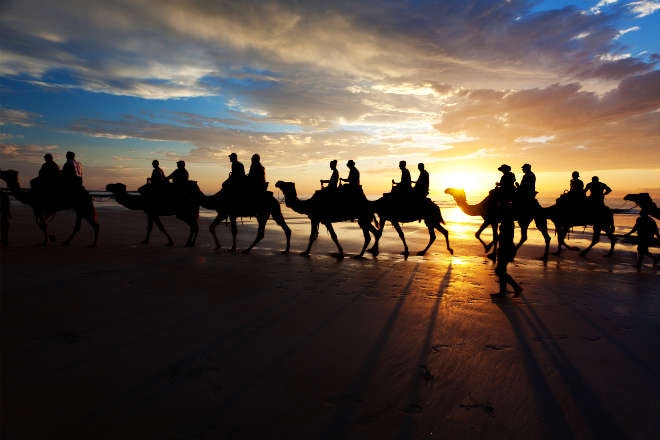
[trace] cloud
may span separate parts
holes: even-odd
[[[12,109],[0,107],[0,125],[16,125],[24,127],[29,127],[35,125],[38,121],[41,115],[39,115],[22,110]]]
[[[656,1],[650,1],[647,0],[643,1],[638,1],[629,3],[628,6],[635,15],[639,18],[645,17],[652,14],[660,9],[660,2]]]

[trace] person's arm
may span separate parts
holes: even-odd
[[[606,195],[612,192],[611,188],[605,184],[604,185],[604,194],[602,195]]]

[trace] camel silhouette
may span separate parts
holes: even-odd
[[[404,245],[403,255],[407,257],[410,253],[400,223],[404,223],[424,220],[429,232],[429,241],[426,247],[416,254],[421,256],[425,254],[436,239],[435,228],[445,236],[447,249],[453,256],[453,250],[450,246],[448,232],[442,225],[444,221],[439,207],[428,198],[415,194],[410,194],[403,197],[397,194],[385,194],[384,196],[370,203],[373,211],[379,217],[378,226],[378,232],[375,238],[375,244],[367,251],[376,256],[379,252],[379,243],[386,221],[390,221],[397,232]]]
[[[580,256],[584,256],[599,242],[601,233],[604,232],[610,240],[610,249],[606,257],[612,256],[616,240],[614,234],[615,228],[612,211],[604,205],[600,206],[592,204],[589,200],[585,200],[582,209],[577,210],[570,206],[564,206],[560,203],[542,209],[546,217],[554,223],[558,239],[558,246],[557,250],[554,254],[559,256],[561,252],[562,247],[576,251],[581,250],[577,247],[568,245],[565,240],[571,229],[575,226],[593,226],[592,240],[589,246],[580,252]]]
[[[189,196],[178,194],[174,191],[161,194],[156,194],[152,192],[145,194],[137,194],[129,193],[124,183],[113,183],[106,185],[106,190],[112,193],[117,202],[131,210],[143,210],[147,216],[147,232],[142,244],[148,244],[154,223],[168,239],[167,246],[173,246],[174,242],[162,223],[159,217],[174,215],[188,225],[190,230],[186,243],[188,247],[194,246],[198,233],[199,201],[195,199],[196,194]],[[190,182],[193,187],[197,187],[196,182]]]
[[[30,189],[22,189],[19,182],[18,172],[14,170],[0,170],[0,179],[5,181],[9,190],[18,201],[31,207],[34,213],[37,225],[43,232],[44,239],[42,244],[47,245],[52,238],[48,233],[48,221],[56,212],[64,210],[73,210],[76,216],[73,230],[63,244],[68,245],[80,229],[82,220],[85,219],[90,225],[95,233],[91,247],[95,247],[98,243],[99,225],[96,220],[96,212],[91,195],[82,187],[74,188],[58,185],[51,192],[37,191]]]
[[[247,194],[252,197],[244,198],[233,197],[227,196],[224,189],[212,196],[203,196],[201,204],[204,208],[217,211],[217,215],[209,227],[217,249],[221,248],[216,233],[216,226],[227,218],[231,219],[232,245],[231,252],[237,252],[237,226],[236,221],[237,217],[256,217],[258,224],[257,236],[251,245],[242,252],[249,253],[254,246],[264,238],[266,224],[270,216],[283,230],[286,237],[286,248],[282,253],[289,254],[290,246],[291,231],[286,223],[282,214],[280,204],[270,191],[254,194]]]
[[[628,194],[624,196],[624,200],[633,201],[640,209],[645,210],[652,216],[660,220],[660,209],[653,201],[649,194],[650,193],[634,193],[632,194]]]
[[[314,242],[318,237],[319,224],[325,225],[338,250],[337,258],[344,258],[344,253],[331,223],[342,221],[356,219],[363,232],[364,243],[360,253],[357,257],[362,257],[371,239],[370,232],[376,236],[377,230],[371,223],[373,216],[368,200],[360,193],[356,194],[350,191],[345,192],[340,189],[335,194],[322,191],[317,191],[310,199],[302,200],[298,199],[295,183],[291,182],[278,181],[275,186],[281,190],[285,198],[285,204],[296,212],[307,215],[311,222],[311,231],[307,248],[301,255],[309,255]]]
[[[475,234],[475,236],[482,244],[487,253],[493,247],[493,251],[489,254],[489,258],[494,258],[496,254],[498,239],[498,234],[497,227],[498,221],[496,201],[490,195],[486,196],[483,200],[476,204],[472,205],[467,203],[465,190],[456,188],[448,188],[443,191],[453,197],[458,207],[467,215],[483,217],[483,222]],[[545,244],[544,253],[540,258],[543,262],[548,260],[550,243],[551,239],[547,229],[547,217],[544,213],[543,209],[535,199],[532,203],[516,203],[514,206],[514,215],[517,220],[520,227],[521,235],[520,239],[515,248],[516,252],[527,240],[529,226],[533,220],[537,228],[543,236]],[[486,243],[480,236],[483,231],[490,226],[492,230],[493,239],[490,243]]]
[[[9,240],[9,220],[11,217],[10,207],[10,203],[8,193],[4,189],[0,189],[0,247],[4,247],[8,246]]]

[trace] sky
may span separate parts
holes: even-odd
[[[108,182],[122,182],[135,190],[151,172],[151,160],[158,159],[166,173],[173,171],[177,160],[184,160],[191,176],[206,193],[216,192],[231,169],[227,154],[235,151],[248,169],[252,153],[259,153],[272,189],[277,180],[295,181],[300,194],[310,194],[330,175],[329,160],[338,159],[341,177],[348,175],[347,160],[355,160],[367,195],[389,191],[392,179],[399,180],[398,161],[406,160],[414,181],[420,161],[431,174],[431,198],[442,199],[444,187],[464,187],[470,196],[484,194],[500,179],[499,164],[508,163],[520,181],[523,163],[531,163],[540,196],[552,197],[567,189],[571,172],[578,169],[585,183],[595,174],[617,192],[648,191],[660,195],[660,1],[528,1],[414,0],[334,1],[32,0],[0,0],[0,169],[17,169],[24,187],[36,175],[47,151],[62,165],[66,151],[74,151],[83,168],[86,188],[101,191]]]

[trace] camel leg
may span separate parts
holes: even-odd
[[[188,225],[190,229],[189,235],[186,244],[187,247],[194,247],[198,233],[199,229],[199,227],[196,219],[185,223],[189,224]]]
[[[579,253],[580,256],[584,256],[589,252],[592,247],[596,245],[599,241],[601,232],[600,227],[596,226],[594,226],[593,231],[592,240],[589,246]]]
[[[158,216],[152,216],[148,226],[148,232],[146,240],[145,238],[145,243],[149,241],[149,236],[153,227],[154,222],[155,223],[159,230],[167,237],[168,241],[167,246],[173,246],[174,242],[162,223],[162,222]]]
[[[371,239],[370,235],[370,231],[374,229],[369,221],[360,220],[358,223],[362,230],[364,238],[364,243],[360,253],[356,258],[362,258]]]
[[[525,241],[526,243],[528,236],[528,229],[530,222],[525,220],[519,220],[519,225],[521,233],[521,235],[520,239],[518,243],[515,247],[516,253]]]
[[[71,233],[63,243],[65,246],[69,244],[73,238],[81,228],[81,224],[82,218],[80,214],[76,212],[76,216],[73,230]]]
[[[436,239],[436,235],[434,229],[435,229],[433,224],[432,226],[426,219],[425,221],[429,234],[429,241],[426,247],[421,251],[417,252],[417,256],[421,256],[425,255],[428,250],[435,241]]]
[[[437,228],[445,238],[446,243],[446,247],[451,256],[452,254],[453,256],[454,252],[453,250],[450,246],[449,238],[449,234],[448,230],[438,223],[438,224],[435,225],[436,230]]]
[[[300,254],[304,256],[309,256],[312,246],[313,242],[318,238],[319,222],[317,221],[312,221],[310,235],[307,249],[303,252]]]
[[[217,215],[216,217],[210,225],[209,230],[213,237],[215,244],[215,248],[216,250],[221,248],[221,246],[216,233],[216,228],[226,217],[220,216],[222,215]]]
[[[281,212],[271,213],[274,220],[283,230],[285,234],[286,238],[286,249],[281,253],[285,254],[289,254],[290,249],[291,229],[287,225]]]
[[[612,257],[616,241],[616,238],[614,234],[614,227],[610,228],[608,227],[605,232],[610,241],[610,248],[609,252],[604,256],[608,257]]]
[[[37,215],[36,217],[36,221],[37,225],[42,231],[44,235],[44,238],[42,243],[40,244],[43,246],[47,246],[49,242],[49,238],[47,222],[43,215]]]
[[[409,251],[402,228],[398,222],[391,220],[390,219],[391,223],[392,224],[400,238],[404,246],[404,251],[400,254],[407,258],[409,255]]]
[[[233,252],[233,253],[237,252],[237,228],[236,217],[234,216],[230,216],[230,221],[232,237],[232,246],[229,252]]]
[[[547,222],[547,218],[539,218],[535,217],[534,222],[535,220],[536,227],[541,233],[544,239],[545,243],[544,255],[541,258],[542,261],[547,262],[548,258],[549,250],[550,246],[551,238],[548,232]]]
[[[91,247],[97,247],[98,242],[98,238],[100,227],[98,223],[95,219],[95,217],[85,216],[85,220],[89,223],[92,228],[94,233],[94,237],[93,242],[90,246]]]
[[[374,245],[367,251],[374,256],[377,256],[379,253],[379,241],[382,235],[382,232],[385,226],[386,219],[382,218],[377,223],[378,227],[377,228],[372,225],[370,225],[374,234],[375,240]]]
[[[483,231],[490,225],[487,221],[484,221],[475,234],[475,236],[481,243],[483,245],[486,252],[490,250],[494,243],[492,241],[491,243],[487,243],[483,240],[482,240],[480,236]]]
[[[338,238],[334,229],[331,222],[327,222],[329,223],[324,223],[330,235],[332,240],[335,244],[337,246],[338,252],[337,256],[339,259],[343,259],[344,257],[343,249],[340,244],[338,240]],[[364,247],[366,248],[366,243]]]
[[[255,239],[251,245],[246,249],[242,252],[245,254],[249,254],[252,248],[260,241],[264,238],[265,234],[265,228],[268,218],[267,216],[264,220],[264,216],[260,216],[257,220],[258,220],[258,230],[257,235]]]

